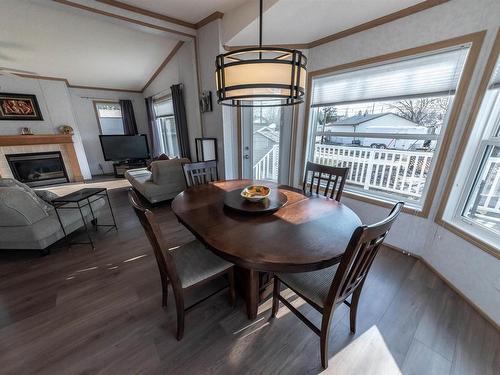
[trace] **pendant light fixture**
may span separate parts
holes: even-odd
[[[262,47],[262,30],[263,0],[260,1],[259,38],[259,47],[240,49],[216,56],[216,81],[218,104],[241,107],[261,107],[294,105],[303,102],[305,90],[307,58],[300,51],[282,48]]]

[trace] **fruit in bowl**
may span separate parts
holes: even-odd
[[[247,200],[251,202],[257,202],[262,200],[266,198],[270,195],[271,191],[272,190],[268,187],[263,185],[252,185],[245,187],[241,192],[241,196]]]

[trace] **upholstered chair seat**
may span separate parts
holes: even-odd
[[[210,278],[232,267],[232,264],[215,255],[205,248],[203,244],[197,240],[195,240],[170,251],[178,273],[182,288],[186,288],[199,283],[206,279]]]
[[[332,281],[334,277],[339,265],[337,264],[334,266],[312,272],[277,274],[278,277],[281,281],[299,294],[313,302],[320,307],[324,307]]]

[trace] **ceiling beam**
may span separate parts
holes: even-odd
[[[176,24],[182,26],[190,28],[195,29],[197,28],[195,24],[167,15],[155,12],[142,8],[124,3],[120,1],[114,0],[95,0],[95,1],[128,11],[133,12],[164,21]]]
[[[67,0],[52,0],[55,2],[65,5],[80,9],[97,14],[106,16],[135,24],[146,27],[165,32],[179,35],[191,38],[195,38],[195,36],[191,34],[185,33],[180,31],[149,23],[116,14],[91,7],[74,2]]]

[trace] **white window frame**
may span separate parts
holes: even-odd
[[[100,134],[103,135],[108,135],[108,133],[103,133],[101,122],[101,117],[99,113],[98,106],[100,104],[110,104],[119,105],[119,101],[105,100],[93,100],[94,111],[95,111],[97,122],[99,129]],[[125,131],[123,127],[123,114],[119,117],[112,117],[115,118],[120,118],[122,121],[122,133],[114,135],[124,135]]]
[[[375,202],[379,202],[383,205],[388,203],[392,204],[402,200],[405,200],[405,208],[416,214],[423,211],[427,201],[430,187],[433,180],[440,177],[435,175],[435,168],[439,158],[444,157],[441,153],[441,149],[443,144],[443,140],[450,130],[449,125],[450,117],[454,110],[456,94],[456,91],[450,96],[450,100],[440,133],[438,134],[437,143],[429,170],[429,174],[426,180],[422,194],[420,199],[415,202],[387,193],[373,191],[361,189],[346,183],[344,190],[354,196],[360,199],[366,198]],[[444,52],[461,48],[468,48],[468,53],[464,62],[462,73],[466,69],[468,59],[472,49],[472,43],[468,42],[437,50],[430,50],[426,52],[408,56],[398,59],[390,59],[374,64],[370,64],[352,69],[339,70],[329,74],[319,76],[312,78],[323,78],[327,76],[333,77],[340,74],[355,70],[362,70],[377,66],[394,63],[401,61],[409,60],[423,56]],[[315,140],[316,125],[316,110],[309,102],[308,131],[306,157],[304,164],[313,157]],[[462,77],[461,76],[456,89],[458,91]],[[359,133],[353,133],[352,136],[359,137]]]
[[[465,233],[471,237],[485,243],[490,248],[494,249],[500,256],[500,236],[491,230],[489,230],[476,222],[464,216],[463,213],[472,194],[476,181],[482,170],[481,168],[485,153],[488,147],[500,147],[500,134],[495,136],[495,132],[500,132],[500,88],[487,90],[481,102],[477,116],[472,125],[473,127],[460,163],[442,216],[442,220]]]

